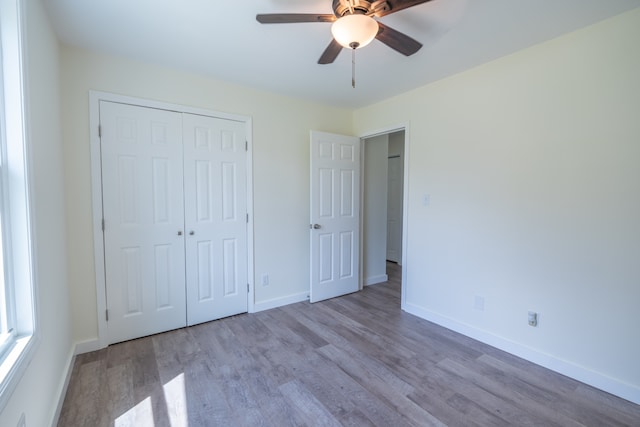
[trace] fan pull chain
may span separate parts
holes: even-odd
[[[355,54],[356,50],[359,46],[359,42],[353,42],[349,45],[352,49],[352,87],[355,88]]]
[[[355,54],[356,50],[354,47],[352,50],[352,88],[355,88]]]

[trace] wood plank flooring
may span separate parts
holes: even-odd
[[[77,357],[58,425],[64,427],[87,426],[190,426],[624,426],[640,426],[640,407],[408,314],[400,311],[400,267],[388,263],[389,282],[368,287],[362,292],[311,305],[305,302],[254,314],[238,316],[123,343]]]

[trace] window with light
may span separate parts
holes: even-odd
[[[35,293],[31,242],[32,236],[29,213],[30,207],[29,199],[27,139],[25,120],[25,105],[22,56],[21,19],[22,0],[0,0],[0,412],[5,405],[29,362],[37,341],[35,315]]]

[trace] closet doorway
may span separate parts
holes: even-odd
[[[246,312],[249,307],[249,194],[248,141],[245,121],[121,101],[98,100],[99,140],[99,166],[101,229],[98,238],[104,249],[102,254],[96,252],[96,265],[102,264],[105,318],[100,342],[110,344]]]

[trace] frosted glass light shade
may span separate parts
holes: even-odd
[[[357,43],[359,48],[366,46],[374,39],[378,32],[378,23],[372,18],[368,16],[359,14],[343,16],[333,23],[331,30],[334,38],[338,43],[344,47],[348,48],[352,47],[352,43]]]

